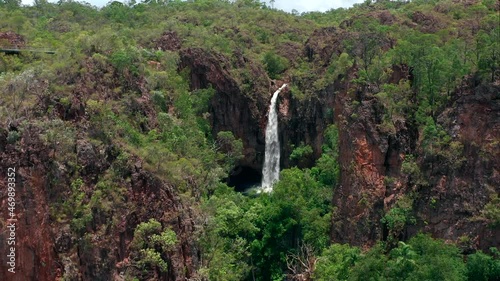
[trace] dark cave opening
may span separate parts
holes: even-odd
[[[235,191],[240,192],[244,192],[253,187],[260,186],[262,178],[261,170],[257,170],[247,166],[237,166],[232,170],[230,175],[227,180],[227,186],[234,187]]]

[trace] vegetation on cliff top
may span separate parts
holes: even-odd
[[[331,244],[332,193],[340,181],[338,126],[332,125],[325,131],[323,153],[313,167],[284,169],[272,195],[248,196],[236,192],[223,182],[243,155],[243,143],[230,132],[213,132],[210,123],[209,103],[216,91],[213,86],[195,87],[189,67],[182,64],[180,50],[202,48],[217,55],[243,91],[253,91],[254,67],[266,70],[268,78],[290,81],[294,99],[305,100],[335,82],[349,79],[360,91],[373,94],[381,106],[380,131],[394,136],[398,122],[405,118],[419,129],[422,156],[437,159],[458,170],[465,160],[459,156],[464,146],[454,141],[437,121],[437,114],[451,99],[451,94],[465,77],[474,77],[477,83],[498,83],[500,55],[500,32],[497,1],[368,1],[351,9],[337,9],[322,13],[290,14],[270,8],[255,0],[148,1],[124,4],[115,1],[100,9],[79,2],[61,1],[56,4],[42,0],[29,7],[21,7],[18,1],[0,0],[0,34],[21,34],[21,39],[0,35],[0,47],[56,50],[56,55],[26,52],[16,55],[0,53],[0,123],[5,132],[4,151],[20,151],[29,135],[36,136],[49,155],[48,172],[50,179],[47,197],[51,204],[50,224],[55,228],[69,227],[75,245],[59,256],[65,268],[63,279],[105,280],[120,271],[127,280],[170,279],[177,249],[191,245],[197,261],[189,271],[191,280],[496,280],[500,277],[500,256],[495,248],[487,255],[480,251],[464,256],[455,245],[422,234],[400,242],[405,227],[414,223],[412,193],[400,199],[385,213],[381,222],[388,228],[387,238],[368,250],[348,245]],[[115,255],[105,264],[95,265],[95,276],[86,276],[75,267],[80,263],[74,254],[82,249],[90,253],[105,248],[110,252],[118,246],[95,241],[123,232],[121,217],[129,218],[141,213],[120,261]],[[172,212],[189,213],[193,230],[181,229],[165,210],[153,210],[146,214],[137,208],[132,199],[144,195],[135,189],[142,182],[159,182],[158,197],[175,190],[171,200],[182,202]],[[412,155],[408,155],[401,168],[415,187],[428,185]],[[494,227],[498,227],[498,196],[494,195],[481,214]],[[306,144],[296,148],[290,157],[300,166],[301,158],[313,154]],[[394,66],[408,67],[410,77],[393,83]],[[124,263],[124,267],[111,267],[116,262]]]

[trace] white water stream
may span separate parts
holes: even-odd
[[[268,122],[266,127],[265,136],[265,159],[263,168],[262,172],[263,176],[260,191],[267,192],[271,192],[274,183],[279,180],[280,164],[280,146],[278,134],[278,116],[276,107],[276,103],[278,95],[288,84],[283,84],[273,95],[271,101],[268,117]]]

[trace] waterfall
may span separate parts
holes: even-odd
[[[278,116],[276,108],[276,103],[278,95],[283,88],[288,85],[284,84],[273,94],[271,101],[269,109],[268,120],[265,133],[265,159],[262,172],[263,176],[261,187],[259,191],[268,192],[272,191],[272,185],[279,179],[280,165],[279,167],[280,157],[280,146],[278,134]]]

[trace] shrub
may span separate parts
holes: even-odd
[[[492,248],[492,251],[497,254],[496,257],[489,256],[481,251],[475,253],[468,256],[466,265],[467,269],[467,276],[468,280],[481,281],[487,281],[500,280],[500,258],[498,255],[498,251],[496,248]]]
[[[338,141],[339,137],[339,133],[337,128],[335,125],[331,125],[325,130],[324,137],[324,144],[322,147],[323,152],[321,156],[316,163],[316,167],[313,167],[311,170],[318,180],[318,181],[324,185],[331,186],[337,183],[339,179],[340,173],[340,165],[338,161],[339,153]]]
[[[349,245],[334,244],[324,250],[322,254],[318,259],[315,272],[314,270],[314,280],[320,281],[339,280],[348,280],[352,268],[360,256],[361,252],[359,248],[349,246]]]
[[[119,71],[123,73],[126,70],[130,71],[132,74],[137,75],[139,74],[139,69],[137,65],[140,55],[137,50],[129,48],[127,49],[123,49],[116,51],[111,55],[110,60],[111,64]]]
[[[495,227],[499,226],[500,224],[500,199],[497,194],[492,194],[490,197],[491,200],[484,207],[484,208],[481,213],[489,222],[490,226]]]
[[[409,195],[405,195],[400,197],[393,207],[387,212],[381,220],[389,229],[388,241],[390,246],[394,244],[401,233],[408,224],[415,224],[416,221],[412,214],[413,204],[413,200]]]
[[[415,265],[414,269],[408,276],[407,280],[415,281],[419,280],[440,281],[458,281],[465,280],[465,265],[462,260],[459,249],[454,245],[449,245],[438,239],[434,239],[428,235],[420,234],[411,239],[408,243],[418,256],[415,257]]]
[[[10,144],[14,144],[16,142],[20,139],[20,133],[17,131],[9,131],[8,134],[7,138],[7,142]]]
[[[131,245],[133,259],[136,261],[140,268],[144,269],[157,267],[162,272],[168,272],[168,265],[165,259],[165,253],[173,249],[173,247],[177,242],[176,234],[170,229],[165,229],[162,231],[162,225],[154,219],[151,219],[147,222],[140,223],[135,230],[134,235]]]
[[[290,159],[295,161],[299,162],[303,159],[309,157],[313,152],[311,146],[301,144],[301,145],[293,149],[293,150],[290,156]]]
[[[165,96],[162,91],[152,91],[151,96],[151,98],[154,104],[163,112],[167,112],[167,106]]]
[[[264,56],[263,63],[269,76],[271,79],[275,79],[279,78],[279,74],[283,73],[288,67],[289,63],[287,59],[278,55],[273,52],[267,52]]]

